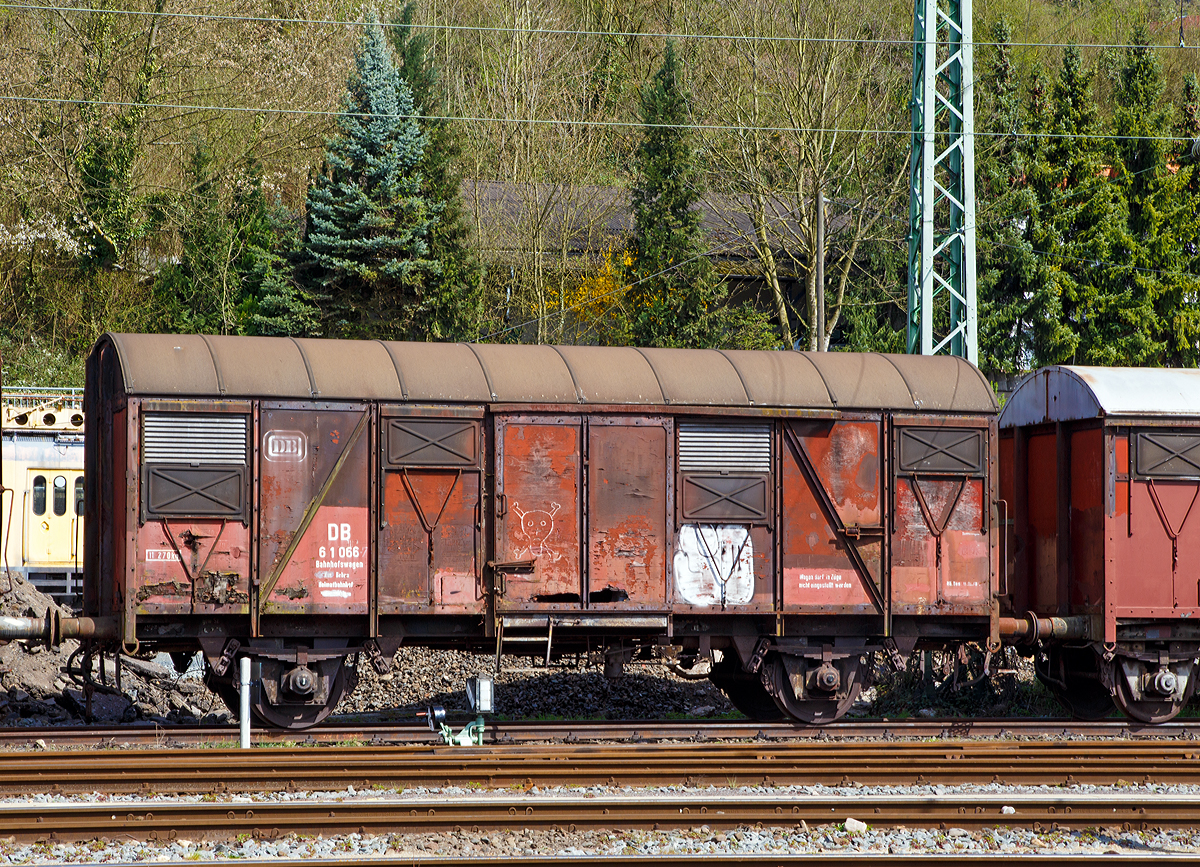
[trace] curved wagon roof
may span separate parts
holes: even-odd
[[[138,396],[498,403],[535,403],[909,410],[973,413],[993,413],[997,407],[990,384],[975,367],[960,358],[901,355],[611,347],[355,341],[294,338],[113,333],[100,338],[96,352],[108,341],[117,349],[125,393]]]
[[[1114,416],[1173,417],[1200,416],[1200,369],[1115,368],[1057,365],[1041,369],[1023,379],[1008,399],[1000,416],[1001,428]]]

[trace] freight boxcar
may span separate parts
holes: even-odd
[[[232,660],[246,654],[256,670],[255,712],[271,724],[303,728],[324,718],[353,683],[353,659],[364,654],[383,672],[403,643],[530,655],[549,660],[566,653],[596,652],[612,674],[635,653],[675,654],[684,666],[719,656],[712,679],[752,715],[825,723],[845,713],[862,686],[868,654],[975,641],[997,646],[996,405],[988,382],[969,363],[953,358],[862,354],[363,342],[274,338],[109,334],[97,342],[87,368],[87,512],[84,617],[46,626],[52,633],[114,638],[123,650],[203,651],[212,685],[233,701]]]
[[[1105,717],[1116,705],[1129,716],[1147,722],[1161,722],[1177,714],[1195,689],[1196,659],[1200,654],[1200,508],[1200,371],[1053,366],[1026,377],[1007,402],[1001,415],[1001,497],[1011,507],[1007,549],[1009,581],[1003,595],[1027,642],[1042,638],[1038,674],[1079,717]]]

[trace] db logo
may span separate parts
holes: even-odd
[[[271,431],[266,434],[264,441],[264,458],[270,462],[303,462],[306,457],[306,436],[300,431]]]

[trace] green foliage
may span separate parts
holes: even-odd
[[[770,325],[755,322],[756,311],[748,307],[736,312],[723,309],[729,291],[708,257],[698,206],[704,192],[703,172],[692,146],[688,97],[682,82],[682,69],[671,40],[667,42],[662,65],[641,92],[643,136],[636,154],[636,174],[632,192],[634,227],[624,278],[632,285],[628,293],[632,343],[642,346],[710,347],[732,345],[742,340],[758,346]]]
[[[6,387],[17,387],[82,388],[84,384],[84,363],[86,356],[61,345],[55,346],[33,335],[20,339],[0,333],[0,356],[3,360],[2,381]]]
[[[116,116],[106,116],[103,104],[109,79],[118,75],[120,38],[116,30],[116,16],[106,11],[97,11],[83,17],[78,33],[88,48],[79,79],[83,98],[81,113],[82,137],[74,156],[75,168],[79,178],[85,237],[89,253],[82,262],[86,268],[110,267],[124,264],[134,240],[140,237],[145,227],[144,204],[134,191],[134,168],[140,154],[140,137],[146,114],[144,106],[156,68],[154,30],[145,36],[145,46],[140,64],[132,77],[133,106],[118,109]],[[155,12],[162,13],[166,0],[155,0]]]
[[[419,303],[432,277],[443,272],[439,263],[430,256],[429,239],[442,208],[423,197],[420,169],[426,138],[415,121],[412,93],[398,75],[378,25],[366,25],[338,123],[339,134],[327,144],[324,170],[313,179],[308,192],[308,226],[304,241],[300,284],[322,307],[323,331],[330,335],[365,338],[393,338],[410,333],[416,321]]]
[[[294,256],[296,230],[293,215],[268,203],[259,162],[252,159],[228,186],[213,175],[214,158],[207,146],[196,144],[190,168],[191,188],[164,207],[164,219],[177,228],[181,251],[178,261],[161,267],[154,278],[153,291],[156,321],[152,327],[169,332],[192,333],[312,335],[318,332],[318,310],[312,299],[294,282],[289,256]]]
[[[1094,99],[1095,76],[1075,47],[1065,49],[1057,78],[1052,86],[1036,68],[1031,76],[1023,110],[1012,107],[1010,47],[1001,44],[992,65],[992,97],[982,109],[983,129],[1019,129],[1029,136],[1011,142],[1000,135],[992,152],[981,160],[979,196],[983,205],[980,234],[981,355],[986,368],[1016,372],[1050,363],[1195,366],[1200,359],[1200,290],[1191,251],[1200,237],[1196,203],[1188,189],[1193,177],[1181,146],[1175,148],[1180,170],[1171,171],[1169,140],[1173,134],[1187,134],[1187,108],[1182,122],[1172,127],[1173,109],[1162,101],[1164,86],[1160,63],[1144,29],[1138,29],[1123,56],[1112,60],[1113,111],[1107,120]]]
[[[247,182],[235,197],[235,213],[245,216],[246,240],[236,264],[243,283],[244,293],[239,311],[245,333],[272,336],[317,336],[320,326],[320,312],[315,300],[297,282],[294,276],[293,261],[297,258],[299,245],[296,216],[281,205],[270,206],[264,191],[261,174],[256,162]]]
[[[239,240],[234,215],[222,204],[220,183],[212,176],[213,159],[211,151],[204,144],[196,143],[189,169],[191,187],[168,207],[172,220],[178,227],[182,251],[178,263],[162,266],[156,275],[153,292],[160,306],[163,330],[182,333],[237,333],[236,311],[241,299],[241,280],[234,268],[234,259]]]
[[[419,340],[468,340],[479,337],[482,318],[482,268],[470,242],[470,235],[462,205],[459,165],[461,153],[458,131],[443,118],[448,112],[440,90],[438,71],[431,59],[428,32],[413,30],[416,4],[409,2],[389,30],[392,46],[398,61],[399,76],[411,89],[414,110],[427,137],[418,168],[421,194],[440,215],[428,234],[428,257],[439,264],[441,270],[428,276],[407,337]]]

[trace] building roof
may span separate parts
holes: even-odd
[[[1189,369],[1119,368],[1071,366],[1049,366],[1032,373],[1019,384],[1005,404],[1000,420],[1001,427],[1012,427],[1051,422],[1079,420],[1109,416],[1177,417],[1200,416],[1200,370]]]
[[[491,403],[545,403],[837,409],[881,409],[989,413],[997,408],[990,385],[977,369],[961,358],[900,355],[616,347],[354,341],[295,338],[146,334],[106,334],[96,348],[109,341],[117,349],[124,389],[130,395],[176,398],[202,397]]]

